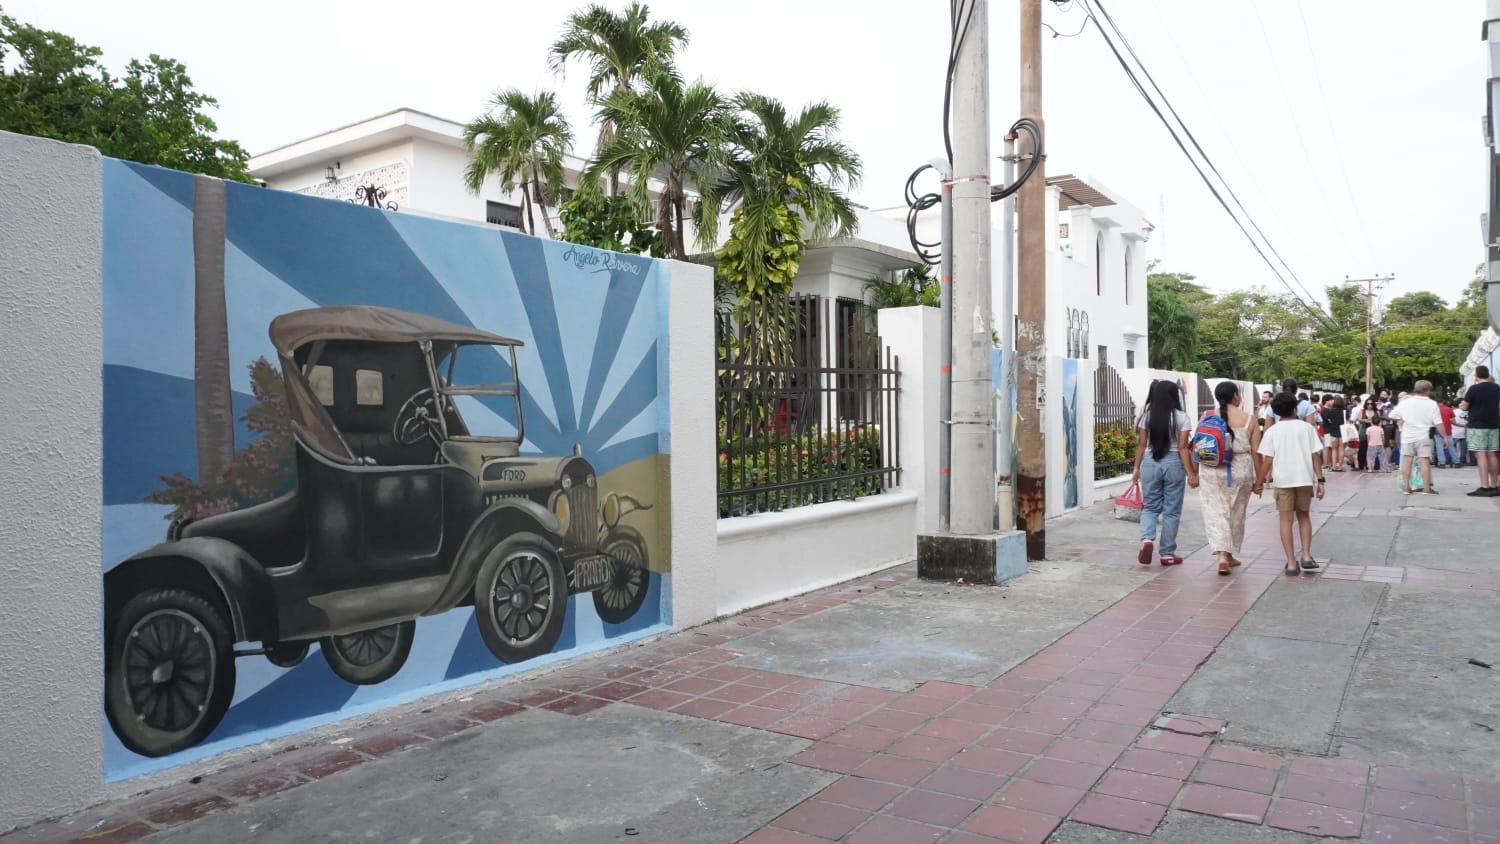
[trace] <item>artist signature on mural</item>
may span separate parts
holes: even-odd
[[[641,270],[639,263],[621,255],[612,252],[573,245],[564,253],[563,259],[580,269],[594,267],[596,272],[619,271],[638,276]]]

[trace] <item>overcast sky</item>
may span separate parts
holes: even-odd
[[[1131,43],[1249,210],[1303,283],[1316,292],[1346,276],[1397,275],[1386,296],[1429,289],[1452,301],[1483,257],[1479,218],[1486,199],[1481,123],[1487,74],[1479,2],[1458,0],[1416,4],[1391,0],[1103,0]],[[182,60],[199,89],[220,99],[219,128],[255,153],[404,105],[462,121],[483,110],[489,92],[501,87],[559,90],[585,154],[594,138],[580,67],[559,80],[547,70],[546,51],[573,2],[263,0],[251,5],[195,0],[0,0],[7,14],[101,47],[110,66],[154,52]],[[900,204],[907,173],[942,150],[940,119],[948,3],[941,0],[769,0],[743,4],[709,0],[653,0],[652,14],[686,25],[693,39],[680,60],[683,71],[730,89],[752,89],[798,104],[824,97],[842,109],[844,137],[864,158],[866,176],[854,198],[875,208]],[[1171,270],[1191,272],[1215,290],[1279,286],[1127,81],[1097,32],[1090,26],[1080,36],[1045,39],[1044,113],[1048,137],[1048,172],[1088,174],[1133,201],[1159,226],[1149,248]],[[1016,4],[991,3],[992,147],[1017,114]],[[1076,33],[1086,20],[1076,1],[1061,9],[1047,1],[1043,18],[1063,34]]]

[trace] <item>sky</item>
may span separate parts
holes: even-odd
[[[1415,4],[1390,0],[1102,0],[1152,75],[1301,284],[1316,294],[1348,277],[1395,274],[1384,298],[1427,289],[1453,301],[1483,258],[1479,216],[1487,200],[1482,132],[1487,61],[1480,35],[1483,4],[1470,0]],[[506,87],[558,91],[585,155],[595,137],[580,65],[559,78],[548,69],[547,49],[577,2],[266,0],[250,5],[180,0],[2,0],[6,14],[101,47],[108,67],[155,52],[184,62],[198,89],[217,97],[220,133],[239,140],[253,154],[402,106],[465,122],[483,111],[491,92]],[[864,178],[852,198],[874,208],[898,205],[909,172],[942,152],[941,104],[948,35],[948,3],[938,0],[766,0],[744,5],[714,0],[652,0],[652,16],[678,21],[692,33],[680,69],[731,91],[745,89],[779,97],[794,107],[824,98],[842,110],[842,136],[864,159]],[[1044,1],[1044,21],[1067,37],[1044,37],[1043,103],[1049,174],[1087,174],[1135,204],[1158,226],[1147,249],[1164,270],[1191,273],[1212,290],[1282,288],[1131,86],[1076,0],[1061,7]],[[994,1],[990,6],[992,152],[1018,113],[1017,5]]]

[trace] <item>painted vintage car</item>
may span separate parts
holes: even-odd
[[[375,684],[396,675],[411,649],[416,619],[472,604],[483,641],[500,661],[514,663],[548,653],[560,638],[570,593],[589,593],[603,621],[621,623],[640,610],[649,589],[646,542],[621,520],[645,506],[629,496],[601,493],[595,470],[576,445],[571,455],[523,456],[523,397],[516,366],[518,341],[429,316],[377,307],[341,306],[290,312],[271,321],[270,337],[279,358],[295,445],[295,489],[266,503],[196,521],[172,523],[166,542],[136,555],[105,574],[106,715],[126,747],[149,757],[169,754],[203,741],[221,720],[234,693],[236,657],[263,655],[278,666],[297,665],[315,642],[331,670],[349,683]],[[508,430],[503,436],[473,434],[465,412]],[[235,650],[235,643],[259,643],[259,648]]]

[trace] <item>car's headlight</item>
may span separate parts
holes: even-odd
[[[586,477],[585,482],[586,486],[590,489],[594,489],[596,485],[596,478],[594,474],[590,474]]]
[[[614,528],[618,523],[620,516],[620,500],[617,494],[610,492],[605,499],[602,508],[602,517],[607,527]]]
[[[551,506],[551,511],[559,523],[558,533],[567,534],[570,523],[571,512],[567,494],[560,492],[553,495]]]
[[[570,476],[563,475],[560,481],[561,489],[566,492],[571,489],[573,482]]]

